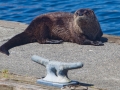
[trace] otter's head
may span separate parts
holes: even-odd
[[[83,21],[88,21],[89,20],[90,21],[96,19],[96,17],[93,11],[94,10],[88,9],[80,9],[76,11],[74,15],[74,19],[78,22]]]
[[[79,32],[85,33],[83,34],[86,35],[89,39],[94,40],[95,40],[98,35],[101,36],[102,34],[101,33],[101,29],[98,21],[95,15],[93,10],[89,9],[81,9],[77,10],[74,14],[74,22],[75,26],[78,26],[79,30]]]

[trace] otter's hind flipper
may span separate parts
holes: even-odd
[[[0,48],[0,52],[9,56],[9,51],[5,49],[5,48],[1,46]]]
[[[63,40],[46,40],[45,44],[59,44],[63,42]]]

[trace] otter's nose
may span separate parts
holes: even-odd
[[[77,15],[82,16],[83,16],[83,13],[80,13]]]
[[[88,13],[88,10],[84,9],[83,10],[82,8],[78,14],[79,16],[83,16],[84,14]]]
[[[82,16],[83,16],[84,12],[82,8],[81,10],[76,13],[77,15]]]
[[[76,14],[79,16],[83,16],[84,13],[82,12],[77,12]]]

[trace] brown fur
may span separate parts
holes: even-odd
[[[17,46],[29,43],[38,42],[42,44],[49,43],[54,43],[52,44],[61,43],[62,41],[62,40],[67,42],[71,42],[84,45],[84,44],[91,45],[104,45],[99,41],[103,33],[102,32],[98,21],[93,11],[89,9],[81,9],[79,10],[78,10],[73,14],[65,12],[58,12],[50,13],[38,16],[39,17],[35,18],[25,30],[25,31],[17,35],[12,38],[7,42],[0,47],[0,52],[4,53],[5,54],[9,55],[9,54],[8,50],[16,46]]]

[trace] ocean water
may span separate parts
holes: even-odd
[[[29,24],[35,17],[44,13],[52,12],[56,12],[61,11],[74,13],[77,10],[81,8],[88,8],[93,9],[100,23],[103,33],[107,34],[120,36],[120,0],[0,0],[0,20],[5,20],[21,22]]]

